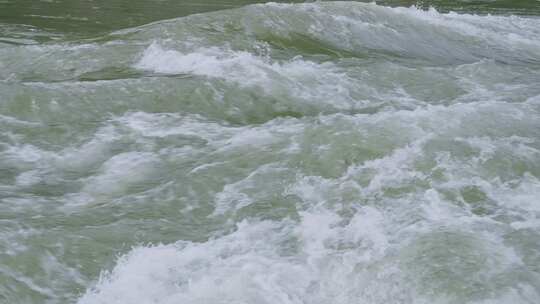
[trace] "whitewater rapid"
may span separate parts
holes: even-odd
[[[166,20],[89,39],[35,44],[30,38],[0,42],[0,215],[1,280],[0,293],[8,303],[77,303],[81,304],[174,303],[296,303],[536,303],[540,297],[540,21],[534,17],[461,14],[351,2],[319,2],[299,4],[269,3]]]

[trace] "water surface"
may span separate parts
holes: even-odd
[[[246,1],[48,1],[4,1],[0,5],[0,303],[391,303],[536,303],[540,297],[540,28],[539,1],[432,1],[330,2],[250,4]]]

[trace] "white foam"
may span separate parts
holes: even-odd
[[[131,303],[135,301],[145,303],[176,303],[180,302],[199,303],[301,303],[308,301],[315,303],[349,303],[353,301],[371,299],[372,303],[382,303],[387,294],[382,293],[385,283],[381,282],[381,290],[374,290],[371,282],[365,280],[374,275],[368,269],[360,270],[381,257],[388,245],[381,228],[383,219],[376,209],[365,208],[347,225],[339,224],[340,217],[328,211],[303,212],[301,225],[296,226],[291,223],[253,222],[245,221],[239,224],[236,231],[230,235],[200,243],[179,242],[173,245],[162,245],[136,248],[119,260],[117,265],[111,273],[104,273],[95,288],[91,289],[79,300],[79,304],[112,303]],[[300,253],[287,245],[296,238],[300,239]],[[381,278],[396,271],[387,270],[378,274]],[[363,254],[354,248],[359,244],[364,250]],[[371,291],[361,288],[371,286]],[[395,296],[395,292],[389,292],[390,296]]]
[[[351,91],[355,86],[346,74],[331,63],[325,63],[319,64],[298,58],[281,63],[271,61],[265,58],[254,55],[248,52],[236,51],[226,48],[219,48],[215,47],[198,49],[185,53],[179,51],[163,49],[158,43],[153,42],[144,52],[140,60],[135,66],[137,68],[165,74],[189,74],[223,79],[234,83],[242,87],[257,87],[268,94],[282,94],[287,91],[289,96],[309,102],[317,102],[326,104],[336,108],[350,108],[352,104],[364,103],[351,98]]]
[[[160,162],[158,157],[151,153],[128,152],[116,155],[104,163],[100,169],[100,174],[89,178],[82,191],[96,195],[112,195],[121,194],[129,187],[139,185],[143,185],[155,178],[160,166]]]
[[[400,7],[392,8],[369,3],[340,2],[336,3],[313,3],[297,5],[272,5],[273,9],[280,12],[276,14],[271,10],[265,12],[280,21],[270,22],[268,26],[276,31],[291,31],[282,25],[294,24],[296,32],[300,28],[311,35],[337,46],[351,50],[373,49],[384,50],[429,59],[435,59],[439,61],[476,61],[484,57],[510,61],[529,60],[539,61],[540,57],[539,27],[540,21],[536,18],[493,16],[484,16],[452,13],[443,15],[432,8],[426,11],[415,7]],[[298,18],[301,22],[290,21],[279,15],[289,18]],[[256,12],[258,8],[263,11],[268,7],[260,6],[252,9]]]

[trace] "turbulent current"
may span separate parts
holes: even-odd
[[[78,39],[27,25],[0,24],[0,303],[157,304],[188,303],[211,304],[540,303],[540,18],[523,14],[480,14],[352,2],[319,2],[298,4],[255,4],[227,10],[201,13]]]

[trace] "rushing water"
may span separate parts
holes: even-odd
[[[378,3],[332,2],[245,5],[250,1],[200,2],[188,1],[0,1],[0,303],[158,304],[189,303],[211,304],[540,303],[540,34],[540,1],[417,1],[383,1]]]

